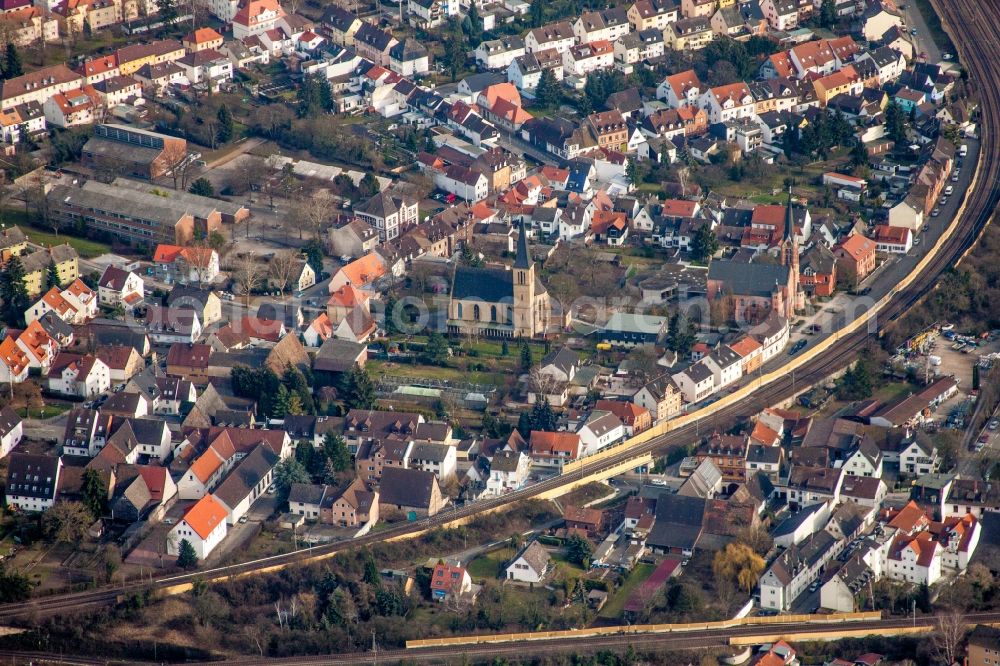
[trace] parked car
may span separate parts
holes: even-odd
[[[953,186],[949,185],[945,188],[944,192],[946,196],[950,196],[953,194],[954,190]]]
[[[1000,429],[1000,420],[996,419],[992,419],[988,425],[988,429],[991,431],[996,431],[999,427]]]
[[[795,355],[800,351],[808,344],[808,340],[801,340],[796,342],[789,351],[789,355]]]
[[[940,208],[937,208],[937,207],[932,210],[931,215],[932,217],[936,217],[940,215]]]

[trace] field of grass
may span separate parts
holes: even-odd
[[[75,249],[82,258],[93,258],[111,251],[110,245],[91,240],[78,238],[64,234],[56,235],[52,233],[42,231],[29,227],[21,227],[31,242],[44,246],[53,246],[67,243]]]
[[[616,619],[620,617],[624,609],[624,605],[628,599],[637,588],[642,583],[654,572],[655,566],[651,564],[639,563],[633,570],[620,589],[608,601],[599,613],[600,617],[611,619]]]
[[[44,246],[50,246],[68,243],[77,251],[82,258],[92,258],[110,252],[111,248],[107,244],[87,239],[79,238],[63,233],[57,235],[47,230],[40,229],[33,225],[35,221],[32,216],[27,215],[23,209],[17,208],[7,208],[2,211],[3,223],[10,225],[18,225],[26,235],[30,242]]]
[[[504,547],[481,555],[468,564],[467,571],[474,580],[489,579],[494,579],[498,578],[503,566],[506,562],[510,551]]]
[[[46,405],[40,408],[27,410],[27,417],[35,419],[46,419],[54,417],[64,413],[70,410],[72,406],[65,404],[55,404],[51,405]]]

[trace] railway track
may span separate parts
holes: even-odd
[[[314,561],[344,551],[384,541],[406,537],[484,512],[542,495],[581,478],[609,470],[647,454],[654,454],[688,442],[699,433],[727,427],[735,420],[792,396],[798,383],[799,387],[815,383],[850,363],[869,341],[868,327],[863,327],[836,340],[829,348],[795,372],[763,386],[744,399],[722,407],[693,422],[598,461],[584,465],[571,475],[555,477],[509,495],[467,505],[420,521],[380,531],[351,541],[324,545],[254,561],[107,588],[36,598],[24,603],[0,606],[0,622],[26,617],[68,613],[111,603],[131,594],[189,585],[196,580],[216,581],[272,572],[291,565]],[[931,0],[951,33],[971,78],[981,90],[981,146],[978,185],[970,190],[958,228],[942,245],[925,270],[911,284],[894,295],[878,315],[884,321],[894,321],[933,289],[941,274],[963,257],[995,214],[1000,196],[1000,112],[996,90],[1000,90],[1000,37],[996,17],[1000,15],[1000,0]]]

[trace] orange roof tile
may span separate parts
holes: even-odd
[[[856,261],[859,261],[868,255],[874,254],[876,250],[876,244],[871,240],[860,234],[851,234],[849,237],[839,243],[836,247],[841,248]]]
[[[209,493],[188,509],[182,518],[202,539],[206,539],[218,525],[226,520],[227,512],[223,506]]]
[[[21,348],[17,344],[13,337],[8,335],[0,344],[0,362],[7,366],[11,375],[17,377],[25,370],[29,363],[28,359]]]
[[[222,466],[224,461],[213,448],[209,448],[191,464],[189,470],[203,484],[207,484],[215,472]]]
[[[530,434],[530,445],[532,454],[548,455],[554,453],[568,453],[570,459],[574,459],[579,455],[580,437],[577,433],[563,432],[533,431]]]
[[[373,253],[370,253],[342,267],[340,271],[348,280],[350,284],[357,286],[363,286],[371,283],[386,274],[385,268],[378,256]]]
[[[746,335],[729,345],[737,354],[744,358],[761,349],[762,345],[757,340],[750,336]]]
[[[331,294],[328,304],[332,304],[338,306],[353,308],[361,304],[365,303],[369,300],[364,293],[351,284],[347,284],[342,286]]]
[[[172,263],[181,255],[184,250],[184,248],[180,246],[164,244],[159,244],[154,252],[153,261],[156,263]]]

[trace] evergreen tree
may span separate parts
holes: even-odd
[[[46,277],[46,288],[50,289],[53,287],[61,287],[61,282],[57,267],[55,263],[50,261],[50,262],[47,268]]]
[[[376,562],[373,555],[370,551],[366,551],[363,578],[364,582],[370,586],[377,589],[382,587],[382,579]]]
[[[852,145],[850,154],[851,164],[856,167],[864,166],[868,164],[869,159],[868,154],[863,142],[860,140],[855,140]]]
[[[373,409],[377,403],[374,385],[365,368],[354,366],[348,375],[347,380],[347,388],[346,403],[349,409]]]
[[[24,75],[22,60],[20,54],[14,42],[9,41],[6,46],[3,67],[3,79],[10,79]]]
[[[195,180],[189,188],[190,193],[202,196],[210,197],[214,197],[215,193],[213,185],[207,178],[202,177]]]
[[[23,315],[30,303],[26,287],[24,282],[25,272],[22,264],[19,258],[15,256],[10,259],[0,274],[0,299],[3,303],[3,317],[5,322],[13,326],[19,326],[23,319]]]
[[[99,518],[107,513],[107,491],[102,480],[99,472],[95,469],[91,468],[87,468],[82,475],[82,481],[81,490],[83,497],[83,503],[87,508],[95,520]]]
[[[290,405],[290,395],[284,384],[280,384],[278,388],[276,396],[269,411],[269,415],[274,418],[283,418],[288,412]]]
[[[521,411],[518,418],[518,423],[516,428],[521,436],[526,439],[528,438],[532,429],[531,418],[528,412]]]
[[[155,0],[159,15],[164,24],[168,26],[172,25],[177,20],[178,14],[177,0]]]
[[[668,328],[665,343],[668,349],[677,353],[679,357],[684,357],[688,355],[696,342],[696,332],[693,325],[682,315],[678,313],[674,313],[668,322]]]
[[[560,85],[555,76],[551,68],[546,68],[542,72],[535,90],[535,97],[536,101],[540,106],[547,107],[552,107],[557,105],[561,98],[561,94]]]
[[[466,32],[469,41],[469,45],[473,48],[478,47],[482,40],[483,34],[483,22],[476,2],[472,2],[466,20],[467,24]]]
[[[718,251],[719,245],[718,239],[712,229],[710,224],[704,223],[698,229],[692,241],[691,254],[697,260],[702,261],[706,261]]]
[[[530,419],[531,430],[551,431],[555,431],[557,426],[557,418],[547,398],[542,397],[542,399],[536,402],[532,410]]]
[[[323,272],[323,260],[324,254],[322,244],[315,238],[307,242],[302,248],[307,262],[317,275],[317,281],[319,277]]]
[[[217,114],[217,118],[219,123],[216,135],[217,141],[222,144],[227,143],[233,139],[235,134],[234,120],[231,112],[226,104],[222,104],[219,108]]]
[[[336,472],[343,472],[349,470],[351,463],[351,458],[343,438],[328,431],[324,436],[323,446],[326,456],[328,462]]]
[[[906,139],[906,117],[904,112],[894,99],[888,103],[885,111],[886,123],[886,132],[893,141],[897,143],[903,143]]]
[[[380,188],[379,183],[373,173],[367,172],[360,181],[359,186],[362,196],[366,197],[371,197],[378,193]]]
[[[431,333],[424,351],[424,356],[425,362],[432,365],[443,366],[448,358],[448,344],[444,337],[436,331]]]
[[[179,553],[175,564],[184,569],[190,569],[196,567],[198,563],[198,557],[192,544],[186,539],[182,539],[179,546]]]
[[[526,371],[530,369],[533,363],[532,355],[530,347],[526,341],[522,340],[520,348],[520,362],[522,369]]]
[[[836,6],[835,0],[822,0],[819,22],[822,27],[829,28],[833,28],[837,21]]]
[[[501,346],[501,357],[505,357],[509,356],[510,351],[509,347],[509,343],[505,340],[503,340]]]
[[[532,27],[539,27],[543,25],[545,21],[545,9],[544,0],[531,0],[529,17],[530,15],[530,23]]]
[[[337,481],[338,472],[335,468],[333,462],[330,458],[327,458],[325,462],[322,474],[322,483],[329,485],[335,485]]]

